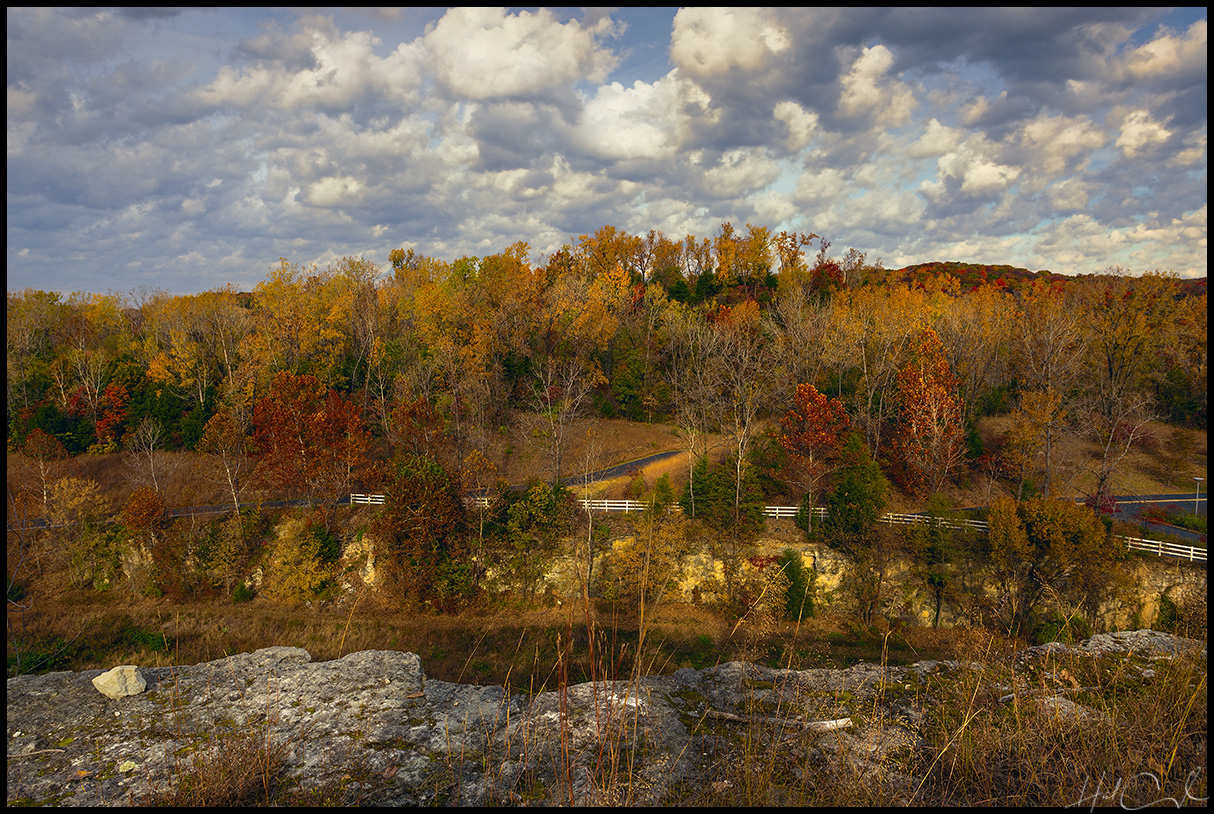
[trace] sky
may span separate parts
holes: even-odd
[[[526,240],[534,262],[607,224],[634,234],[710,237],[726,222],[822,235],[835,257],[852,247],[890,268],[937,260],[1010,265],[1068,274],[1160,270],[1204,278],[1207,261],[1206,9],[821,9],[207,9],[7,9],[7,288],[122,293],[151,289],[190,294],[231,284],[249,291],[283,258],[308,267],[358,255],[389,269],[388,252],[401,247],[446,260],[497,253]]]

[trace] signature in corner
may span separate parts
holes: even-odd
[[[1154,787],[1153,794],[1161,795],[1164,790],[1158,775],[1151,771],[1139,772],[1129,778],[1114,777],[1114,781],[1110,787],[1106,789],[1104,772],[1101,773],[1091,794],[1087,794],[1091,778],[1086,778],[1079,799],[1068,807],[1078,807],[1090,803],[1090,810],[1094,811],[1097,806],[1115,804],[1126,810],[1133,810],[1170,804],[1178,808],[1190,802],[1206,805],[1208,798],[1194,795],[1194,785],[1202,776],[1204,769],[1200,767],[1189,772],[1185,779],[1183,799],[1171,796],[1157,796],[1149,801],[1134,805],[1126,799],[1127,793],[1138,790],[1131,788],[1139,781],[1145,778],[1148,785],[1153,783]]]

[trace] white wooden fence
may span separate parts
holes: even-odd
[[[1153,540],[1125,537],[1120,537],[1126,544],[1128,548],[1158,555],[1181,558],[1196,562],[1207,562],[1207,552],[1206,548],[1201,548]]]
[[[1137,538],[1120,537],[1130,549],[1164,556],[1180,558],[1196,562],[1207,562],[1207,550],[1203,548]],[[622,513],[642,512],[649,508],[649,503],[631,500],[577,500],[578,505],[584,510]],[[886,513],[879,521],[891,525],[913,525],[931,522],[929,517],[917,514]],[[940,521],[945,527],[959,529],[968,529],[984,532],[989,531],[989,524],[984,521],[963,519]],[[775,518],[795,518],[799,511],[799,506],[764,506],[763,516]],[[351,505],[381,505],[385,502],[383,494],[350,494]],[[491,499],[486,497],[473,498],[473,506],[486,507]],[[824,519],[827,514],[825,508],[817,507],[812,510],[816,519]],[[680,506],[671,506],[671,511],[681,511]]]

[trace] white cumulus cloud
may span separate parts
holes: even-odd
[[[908,122],[916,101],[910,87],[899,81],[885,76],[894,63],[894,55],[886,46],[878,44],[864,49],[853,63],[849,72],[842,80],[843,90],[839,104],[839,112],[846,117],[878,115],[886,127],[898,127]]]
[[[547,9],[511,14],[502,9],[480,8],[454,8],[448,12],[424,37],[431,67],[440,82],[459,98],[482,100],[535,95],[582,80],[601,82],[615,62],[615,55],[599,46],[598,39],[612,31],[610,19],[605,17],[589,27],[583,27],[576,19],[563,24]]]
[[[1116,146],[1122,149],[1127,157],[1134,157],[1151,145],[1163,143],[1170,137],[1171,133],[1159,123],[1154,121],[1146,110],[1135,110],[1128,114],[1122,123],[1120,134],[1116,142]]]
[[[747,71],[758,69],[774,55],[784,52],[791,44],[790,34],[774,17],[772,10],[763,8],[709,8],[682,8],[675,17],[670,52],[672,63],[691,78],[705,78],[725,73],[735,67]]]

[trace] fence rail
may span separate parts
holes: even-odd
[[[1181,558],[1196,562],[1207,562],[1207,549],[1159,541],[1126,537],[1120,537],[1126,544],[1128,548],[1158,555]]]
[[[1140,538],[1120,537],[1130,549],[1165,556],[1185,559],[1195,562],[1207,562],[1207,549]],[[649,508],[649,503],[631,500],[577,500],[578,505],[584,510],[610,512],[642,512]],[[880,522],[892,525],[914,525],[932,522],[928,516],[916,514],[887,513],[880,518]],[[963,519],[939,521],[947,528],[968,529],[983,532],[989,531],[989,524],[983,521]],[[795,518],[800,510],[797,506],[764,506],[763,516],[777,518]],[[350,494],[351,505],[381,505],[385,502],[383,494]],[[472,499],[473,505],[486,508],[490,501],[486,496]],[[812,511],[816,518],[822,519],[826,517],[826,509],[816,506]],[[670,511],[682,511],[676,504]]]
[[[359,494],[351,493],[350,498],[351,505],[383,505],[385,501],[385,496],[381,494]]]

